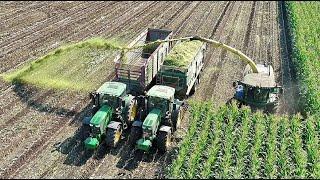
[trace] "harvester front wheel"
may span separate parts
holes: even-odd
[[[138,111],[138,106],[137,101],[136,99],[132,99],[130,102],[127,113],[126,117],[128,122],[126,122],[130,125],[132,125],[132,124],[136,118]]]
[[[122,131],[122,127],[120,125],[116,128],[118,129],[108,128],[107,127],[106,138],[106,145],[110,147],[116,147],[118,144],[121,138]]]
[[[272,114],[276,113],[279,106],[279,103],[276,103],[272,105],[268,105],[266,108],[266,113]]]
[[[165,153],[169,148],[171,144],[171,133],[163,131],[160,131],[157,137],[157,147],[160,153]]]

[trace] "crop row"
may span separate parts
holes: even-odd
[[[189,130],[181,145],[176,158],[168,169],[168,178],[185,178],[189,179],[194,178],[320,178],[320,165],[319,124],[317,117],[311,116],[305,119],[298,115],[290,116],[285,116],[265,115],[260,112],[252,113],[250,109],[246,108],[239,109],[235,103],[230,106],[223,106],[216,110],[211,103],[192,103],[190,125]]]
[[[302,96],[301,103],[302,107],[305,107],[304,111],[314,113],[320,112],[320,70],[319,72],[320,66],[320,53],[320,43],[319,41],[320,27],[319,23],[320,19],[319,10],[320,12],[320,4],[317,2],[286,2],[286,7],[288,15],[289,29],[290,36],[292,39],[292,57],[295,68],[297,73],[297,77],[299,84],[300,92]]]

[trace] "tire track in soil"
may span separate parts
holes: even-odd
[[[0,27],[4,27],[7,23],[12,21],[15,20],[21,16],[25,16],[24,15],[29,13],[30,12],[26,10],[29,9],[36,8],[36,9],[46,4],[46,2],[39,2],[41,3],[37,2],[39,3],[32,3],[24,7],[22,8],[24,9],[14,9],[18,11],[12,13],[11,15],[12,11],[11,12],[7,12],[5,15],[1,16],[0,17]],[[24,12],[21,11],[26,11]]]
[[[5,171],[0,174],[0,177],[7,178],[14,177],[15,173],[24,165],[28,162],[31,161],[36,158],[36,155],[40,152],[47,148],[49,139],[56,134],[60,134],[64,128],[63,127],[73,120],[67,117],[62,117],[60,120],[51,126],[51,129],[47,130],[43,136],[38,140],[34,142],[30,148],[24,153],[11,165],[4,170]],[[81,103],[81,101],[77,101],[79,102],[75,105],[76,107],[76,111],[78,111],[84,106],[79,106],[77,105]]]
[[[102,4],[101,2],[100,4],[96,4],[89,6],[85,6],[85,3],[83,6],[85,7],[79,6],[81,7],[77,6],[70,10],[72,12],[68,12],[68,16],[66,18],[66,15],[62,14],[58,16],[54,16],[50,18],[48,18],[42,21],[43,24],[38,25],[37,23],[35,24],[31,27],[25,28],[20,31],[22,31],[21,33],[17,32],[17,35],[11,37],[2,42],[0,48],[4,49],[3,50],[0,55],[3,55],[8,54],[17,49],[29,45],[33,40],[34,39],[28,37],[34,37],[34,34],[40,34],[39,32],[47,32],[48,27],[52,27],[56,26],[57,27],[50,32],[52,32],[57,29],[59,28],[59,24],[68,21],[68,23],[73,23],[67,20],[69,20],[73,18],[71,17],[76,17],[80,16],[81,18],[81,14],[94,13],[95,10],[100,9],[96,7]],[[16,46],[17,42],[21,42],[23,44],[20,46]],[[78,19],[72,19],[75,21],[80,20]],[[94,7],[93,11],[90,9]],[[25,41],[25,39],[29,40],[30,41]],[[50,24],[50,26],[46,25]]]
[[[77,3],[64,3],[64,1],[62,5],[62,3],[58,4],[54,4],[44,5],[40,7],[31,9],[32,8],[24,8],[29,11],[27,16],[23,16],[19,15],[18,18],[16,15],[14,18],[14,22],[13,20],[9,20],[10,23],[5,24],[4,28],[0,30],[7,36],[10,36],[11,33],[15,34],[20,32],[18,30],[22,31],[26,29],[28,29],[40,23],[42,23],[48,21],[44,19],[50,19],[53,17],[58,17],[64,14],[65,14],[73,8],[81,6],[81,3],[85,6],[85,2]],[[44,15],[45,16],[41,18],[39,17],[34,17],[35,15],[36,14]],[[49,12],[51,11],[52,13]]]
[[[227,22],[227,18],[231,16],[230,15],[235,4],[235,3],[228,2],[222,13],[219,17],[215,25],[214,26],[213,30],[209,37],[211,40],[214,36],[221,37],[222,31],[220,27],[225,27],[225,25]],[[212,56],[215,52],[210,45],[209,48],[208,47],[210,53],[207,55],[206,56],[204,60],[204,69],[203,74],[205,74],[205,72],[211,62]],[[212,89],[212,87],[211,86],[207,86],[203,87],[200,83],[200,90],[204,90],[201,92],[208,92],[208,90]],[[199,95],[203,95],[203,93],[197,93],[196,91],[195,98],[197,99]],[[213,74],[213,77],[217,76],[215,71]],[[210,84],[212,84],[211,80],[210,80]],[[220,34],[215,34],[218,32]],[[219,66],[219,61],[218,63],[218,68]],[[203,97],[200,99],[203,100]],[[210,76],[212,77],[212,75]],[[207,93],[209,94],[211,93]]]
[[[25,25],[19,28],[13,27],[9,27],[9,30],[4,32],[4,34],[8,34],[9,37],[3,38],[3,39],[0,43],[0,48],[6,47],[12,42],[16,43],[17,41],[21,42],[22,40],[20,39],[24,39],[28,37],[33,36],[33,33],[37,33],[48,26],[49,23],[52,26],[60,22],[61,21],[68,19],[74,15],[76,15],[82,10],[84,10],[91,7],[89,6],[85,8],[83,8],[87,5],[84,3],[81,4],[78,4],[75,6],[71,8],[66,12],[57,13],[57,15],[51,15],[53,16],[47,15],[49,14],[45,12],[45,9],[35,9],[38,11],[44,13],[48,17],[35,22],[32,22],[29,18],[28,20],[24,22],[32,25],[28,25],[30,26]],[[47,11],[49,10],[51,9],[47,9]],[[57,10],[54,11],[57,12]],[[21,24],[18,25],[21,26]]]
[[[6,94],[7,94],[8,90],[9,89],[13,87],[13,86],[8,83],[6,83],[1,80],[0,83],[0,89],[2,90],[3,90],[3,93]],[[108,11],[108,16],[105,17],[109,17],[109,14],[111,17],[112,12],[117,12],[117,11],[116,7],[115,9],[112,10],[114,11]],[[83,26],[87,25],[87,27],[92,25],[94,23],[90,23],[90,21],[81,26],[82,29],[83,27]],[[73,36],[65,36],[69,38],[66,39],[69,39],[75,37],[75,35],[71,35]],[[24,63],[26,63],[25,61],[21,63],[16,66],[19,66]],[[78,34],[80,33],[76,33],[77,31],[76,32],[75,30],[75,34],[79,36]],[[83,31],[84,33],[86,29],[84,29]],[[47,48],[46,53],[48,50]],[[6,89],[7,90],[4,90],[2,89]],[[78,29],[79,30],[77,27],[76,30]],[[51,49],[53,48],[48,48]],[[1,96],[3,95],[2,93]],[[68,35],[67,33],[66,35]],[[82,35],[81,37],[83,37]],[[12,94],[11,92],[10,94]]]
[[[205,96],[201,96],[203,100],[208,98],[209,97],[216,99],[217,98],[221,95],[216,93],[217,88],[216,90],[217,85],[223,83],[221,82],[225,81],[224,79],[220,80],[218,80],[224,77],[220,74],[225,71],[225,63],[229,64],[229,58],[233,59],[233,55],[228,57],[229,56],[226,56],[227,51],[225,50],[221,50],[221,53],[216,53],[220,55],[220,57],[217,66],[217,70],[214,72],[212,77],[209,82],[211,84],[206,86],[208,87],[205,87]],[[235,28],[230,27],[231,31],[227,34],[229,34],[225,41],[221,40],[219,41],[221,41],[232,46],[236,47],[232,38],[234,38]],[[247,28],[248,33],[246,34],[250,34],[251,25],[249,19],[250,19],[254,18],[252,17],[253,13],[251,13],[248,19]],[[239,18],[243,18],[241,17],[240,16],[237,20],[237,17],[241,15],[231,15],[231,17],[236,17],[232,20],[235,21],[239,21]],[[241,10],[240,12],[238,7],[237,12],[238,10],[237,14],[245,12],[245,10]],[[224,32],[220,31],[219,32],[223,33],[220,35],[213,35],[216,37],[221,37]],[[222,25],[218,28],[224,28],[228,29],[227,26]],[[251,12],[254,10],[254,4],[252,4],[251,8]],[[235,73],[240,74],[238,69],[238,73],[235,70]],[[249,35],[244,36],[249,38]],[[222,86],[219,86],[219,90],[222,87]],[[244,8],[246,7],[240,7],[240,9]],[[236,24],[235,27],[239,27]],[[218,104],[221,101],[217,101]],[[230,17],[230,14],[229,16],[226,17]],[[241,39],[241,34],[240,37]]]
[[[61,23],[62,21],[62,25],[57,25],[57,27],[60,27],[59,31],[56,31],[56,27],[52,29],[53,25],[49,26],[46,28],[40,30],[41,32],[45,32],[44,34],[40,35],[37,36],[37,39],[33,39],[31,38],[27,40],[29,41],[23,41],[22,44],[17,45],[16,42],[14,42],[4,47],[9,47],[7,50],[3,48],[2,54],[3,58],[12,60],[11,61],[11,65],[12,63],[14,67],[17,63],[21,63],[22,57],[14,59],[14,56],[20,53],[24,50],[24,47],[27,47],[35,45],[39,47],[40,46],[48,41],[48,36],[52,36],[54,34],[61,34],[69,29],[74,27],[74,24],[81,23],[79,22],[86,18],[84,17],[83,17],[79,19],[75,19],[68,21],[63,20],[59,21]],[[87,6],[86,11],[90,11],[93,13],[87,13],[82,11],[77,13],[78,14],[86,13],[88,16],[97,15],[95,11],[100,11],[104,8],[100,9],[101,7],[97,6],[99,7],[94,7],[93,10],[88,8]],[[0,64],[2,68],[1,71],[6,71],[13,67],[8,67],[9,65],[5,67],[3,67],[3,63],[6,63],[7,61],[5,62],[1,62]],[[13,51],[17,48],[18,48],[22,50],[15,51]],[[70,17],[68,17],[68,19],[73,19]],[[52,30],[48,30],[46,29],[51,29]],[[33,35],[35,34],[31,34],[31,36]],[[12,44],[14,45],[12,48]]]
[[[54,107],[50,107],[51,104],[55,104],[55,102],[56,98],[50,98],[44,102],[42,103],[48,103],[44,106],[40,103],[36,102],[41,106],[39,107],[34,107],[37,109],[32,109],[25,113],[25,114],[21,119],[22,122],[14,126],[11,126],[15,129],[11,130],[9,129],[11,128],[2,129],[4,130],[1,134],[1,139],[9,139],[9,141],[13,138],[20,136],[19,132],[16,132],[22,129],[26,128],[31,131],[29,135],[42,133],[43,132],[47,130],[42,129],[40,128],[47,127],[48,122],[55,117],[59,118],[62,116],[68,117],[74,114],[76,112],[71,110],[66,110]],[[13,148],[18,147],[19,143],[20,145],[19,147],[28,145],[27,140],[35,141],[31,139],[26,139],[29,137],[20,137],[20,141],[11,141],[12,143],[7,148],[9,153],[14,154]],[[45,111],[48,115],[47,117],[46,115],[46,120],[41,120],[41,117]],[[4,154],[5,151],[1,151],[1,156],[3,157],[4,155],[7,159],[11,156],[7,156],[10,154]],[[30,120],[34,123],[33,124],[32,126],[27,123],[31,121]],[[54,97],[58,97],[59,94],[55,94],[56,96]],[[71,102],[70,102],[68,107],[72,105]],[[28,129],[29,126],[33,127],[31,128],[33,129]],[[56,114],[56,116],[52,116],[52,114]],[[21,140],[24,144],[21,145]],[[59,100],[58,102],[56,101],[59,106]],[[33,130],[37,130],[34,133]],[[17,151],[20,149],[16,149]],[[36,128],[34,127],[39,126]],[[4,144],[5,146],[5,141]]]
[[[116,35],[121,37],[121,35],[123,32],[124,31],[129,34],[129,32],[137,32],[135,31],[131,31],[133,30],[129,28],[139,27],[139,29],[142,29],[143,25],[142,27],[137,25],[138,24],[132,24],[129,22],[136,22],[144,24],[143,19],[152,17],[155,17],[155,15],[151,12],[154,8],[154,12],[158,12],[158,8],[153,4],[149,4],[151,5],[143,9],[143,11],[140,11],[136,16],[132,16],[131,18],[126,19],[122,21],[121,25],[111,29],[110,31],[104,32],[102,31],[105,29],[101,29],[95,33],[98,35],[99,35],[103,33],[106,37],[107,38],[109,38],[116,34]],[[160,8],[162,8],[163,4],[160,4],[158,1],[157,5]],[[146,15],[145,14],[145,13],[150,14],[152,15],[149,17]],[[167,1],[166,6],[169,6],[169,4]],[[139,19],[139,21],[136,21],[136,19]],[[139,16],[142,16],[142,19],[140,19],[141,17]],[[125,39],[129,39],[130,38],[125,38]],[[134,36],[129,37],[131,38],[132,37]],[[150,12],[148,12],[149,10]]]

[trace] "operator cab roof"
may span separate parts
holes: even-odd
[[[275,87],[276,85],[275,79],[272,66],[265,66],[261,64],[257,64],[257,68],[259,73],[250,73],[244,76],[242,83],[247,84],[251,86],[260,87],[270,88],[271,87]]]
[[[267,87],[265,88],[271,87],[275,87],[276,85],[276,84],[273,77],[263,74],[257,73],[253,73],[245,76],[243,81],[242,82],[251,86],[260,87]]]
[[[97,91],[97,93],[106,94],[108,94],[113,95],[118,97],[119,96],[126,90],[126,84],[119,82],[105,82]]]
[[[170,100],[171,97],[174,97],[175,91],[175,89],[171,87],[162,85],[156,85],[154,86],[147,92],[147,96],[157,97],[165,99]]]

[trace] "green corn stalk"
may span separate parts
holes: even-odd
[[[253,148],[252,153],[252,168],[251,170],[252,178],[260,178],[259,171],[261,164],[261,160],[259,157],[259,155],[261,151],[262,146],[263,136],[265,129],[263,121],[264,121],[263,114],[260,112],[259,112],[254,115],[253,119],[255,123],[255,135]]]
[[[187,170],[186,178],[195,178],[195,173],[198,166],[199,165],[200,157],[203,152],[204,151],[207,144],[208,139],[211,125],[211,121],[213,120],[213,115],[211,111],[207,112],[205,121],[196,144],[194,147],[195,148],[191,151],[193,152],[188,162],[189,166]]]
[[[307,130],[306,138],[307,138],[306,142],[307,150],[308,161],[310,168],[310,173],[312,178],[319,178],[320,172],[320,154],[319,137],[317,134],[316,128],[316,124],[317,124],[319,120],[316,119],[319,117],[310,116],[307,120],[306,128]]]
[[[177,157],[174,161],[170,169],[169,177],[174,178],[178,178],[183,177],[183,174],[181,172],[183,166],[185,162],[185,160],[191,148],[192,140],[197,130],[198,122],[199,124],[201,116],[202,110],[202,106],[200,106],[197,104],[193,104],[192,107],[191,113],[192,115],[191,122],[189,126],[188,132],[182,143],[182,144],[179,150],[179,153]]]
[[[269,136],[268,137],[267,151],[266,162],[266,166],[265,164],[266,170],[266,176],[271,179],[275,179],[276,177],[277,171],[276,164],[277,154],[275,153],[276,151],[277,136],[278,126],[279,119],[273,116],[267,118],[271,119],[270,120],[270,125],[268,129]]]
[[[217,160],[218,152],[221,147],[220,145],[219,147],[219,142],[221,141],[222,131],[222,127],[225,115],[227,111],[227,107],[225,106],[221,108],[215,116],[216,120],[215,121],[215,125],[213,133],[214,135],[212,139],[210,140],[212,141],[208,151],[208,160],[205,162],[204,167],[201,173],[201,177],[205,179],[213,178],[213,167]]]
[[[248,152],[248,146],[249,132],[251,124],[252,120],[251,122],[249,115],[250,111],[251,110],[247,108],[243,110],[242,109],[243,116],[242,114],[243,121],[242,119],[242,124],[241,133],[237,148],[237,162],[235,167],[234,178],[237,179],[244,178],[243,173],[245,169],[245,153]]]
[[[280,146],[279,153],[278,161],[277,161],[279,172],[278,177],[282,179],[288,179],[289,177],[290,169],[289,167],[290,163],[288,159],[288,156],[287,149],[289,145],[288,144],[288,138],[289,134],[288,130],[289,126],[288,120],[289,121],[287,117],[282,117],[280,121],[281,122],[279,132],[279,142]]]
[[[319,54],[320,50],[319,33],[320,35],[319,24],[320,19],[319,12],[319,3],[313,3],[287,2],[286,6],[289,12],[288,20],[290,25],[289,29],[291,34],[292,39],[293,53],[293,62],[296,68],[297,74],[297,78],[299,82],[300,86],[300,92],[302,96],[302,100],[303,109],[304,113],[309,112],[315,113],[320,111],[320,91],[319,82],[320,73],[319,69],[320,67]]]
[[[302,138],[301,127],[302,129],[301,121],[300,117],[296,115],[296,116],[293,117],[291,121],[291,135],[293,140],[293,144],[292,149],[293,147],[294,159],[293,157],[296,166],[295,171],[295,176],[300,178],[304,178],[306,177],[306,173],[307,159],[306,154],[302,147],[303,146],[302,142]]]
[[[232,161],[232,147],[234,143],[234,137],[235,137],[233,133],[234,132],[234,128],[236,121],[239,116],[239,112],[238,108],[234,102],[230,108],[229,107],[229,112],[226,119],[228,121],[226,122],[227,128],[226,126],[225,136],[224,153],[221,165],[221,171],[218,177],[223,179],[232,177],[232,169],[231,165]]]

